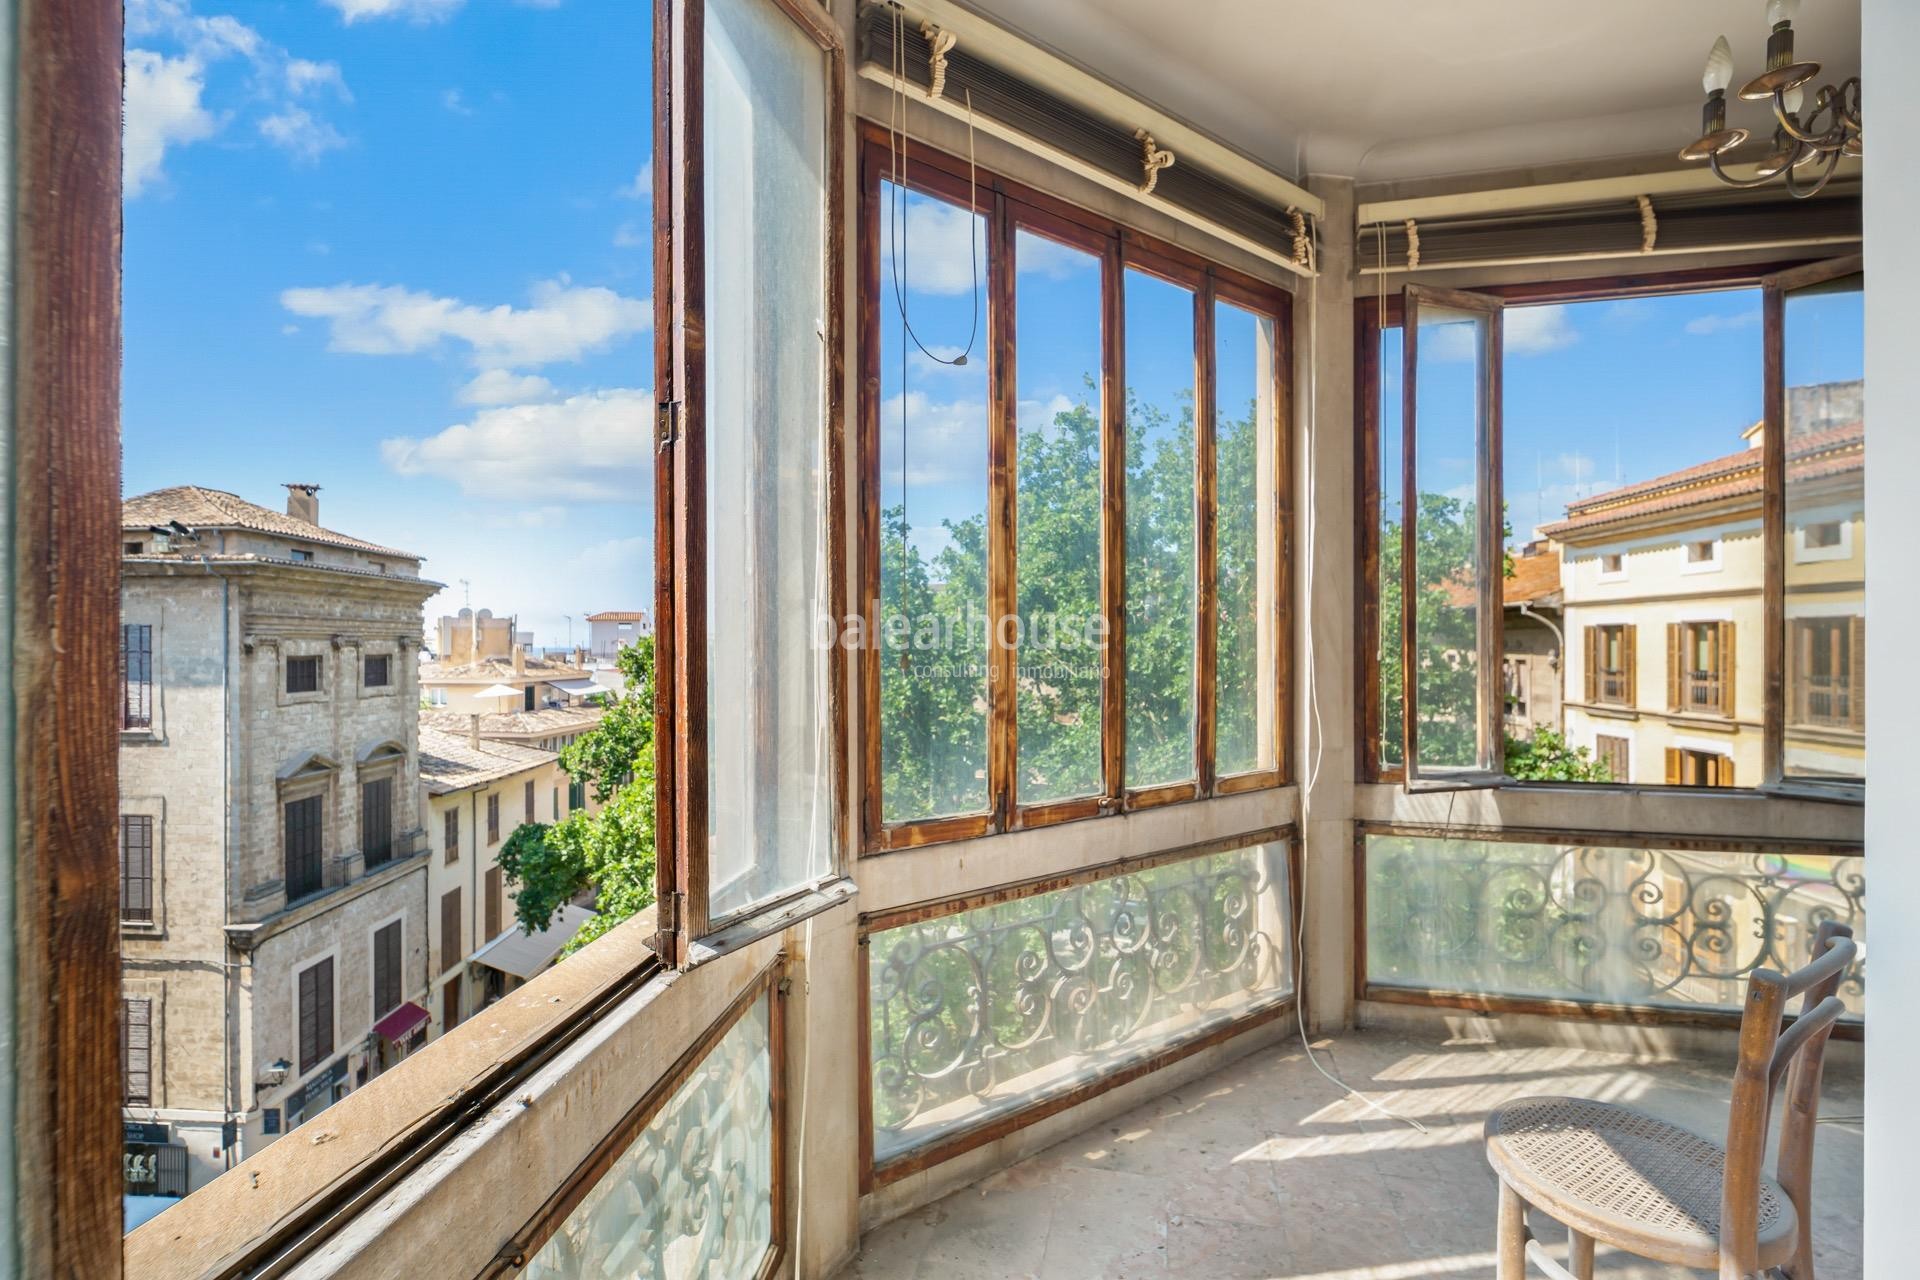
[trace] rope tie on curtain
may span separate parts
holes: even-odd
[[[948,68],[947,55],[957,45],[958,35],[927,21],[922,24],[921,35],[930,45],[929,62],[930,81],[927,92],[930,100],[939,100],[943,95]]]
[[[1416,219],[1408,218],[1405,222],[1405,227],[1407,239],[1407,257],[1406,270],[1417,270],[1420,263],[1420,254],[1419,233]]]
[[[1312,261],[1311,237],[1308,231],[1305,215],[1295,206],[1289,206],[1285,212],[1290,221],[1292,230],[1292,256],[1297,264],[1311,269]]]
[[[1658,233],[1658,221],[1649,196],[1642,194],[1636,197],[1643,230],[1641,253],[1652,253],[1655,247]]]
[[[1141,194],[1152,194],[1156,186],[1159,172],[1174,165],[1177,159],[1172,151],[1158,148],[1154,138],[1146,129],[1136,129],[1135,138],[1142,143],[1143,179],[1139,188]]]

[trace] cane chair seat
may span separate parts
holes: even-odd
[[[1484,1126],[1488,1157],[1497,1172],[1525,1201],[1594,1240],[1675,1265],[1708,1270],[1718,1268],[1725,1153],[1721,1146],[1680,1127],[1624,1106],[1570,1097],[1532,1097],[1494,1110]],[[1774,1179],[1763,1175],[1760,1188],[1758,1239],[1761,1267],[1780,1265],[1792,1255],[1798,1225],[1793,1203]]]

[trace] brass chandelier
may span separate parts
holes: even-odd
[[[1768,0],[1765,17],[1769,27],[1766,71],[1739,89],[1742,100],[1771,101],[1776,122],[1771,152],[1758,163],[1753,177],[1737,178],[1724,171],[1721,157],[1750,138],[1748,129],[1726,127],[1726,92],[1733,79],[1733,54],[1726,36],[1720,36],[1710,50],[1701,82],[1707,95],[1702,112],[1702,135],[1678,153],[1686,162],[1706,160],[1719,180],[1732,187],[1751,188],[1780,179],[1795,198],[1812,197],[1825,186],[1842,158],[1862,155],[1861,77],[1855,75],[1837,86],[1825,85],[1814,92],[1811,109],[1802,114],[1807,86],[1821,73],[1819,63],[1795,61],[1792,25],[1800,0]]]

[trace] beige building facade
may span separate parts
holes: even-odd
[[[438,587],[420,576],[418,558],[319,527],[316,487],[293,486],[287,513],[214,490],[183,486],[128,499],[123,512],[121,818],[124,1091],[130,1192],[190,1190],[306,1118],[378,1070],[368,1034],[380,1013],[422,995],[426,972],[424,843],[417,818],[417,658],[422,604]]]

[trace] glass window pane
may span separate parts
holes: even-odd
[[[1101,482],[1102,265],[1097,256],[1019,229],[1015,238],[1018,431],[1016,551],[1020,651],[1018,679],[1018,799],[1022,805],[1097,794],[1101,788],[1101,692],[1106,653],[1101,597]]]
[[[1276,843],[1202,856],[875,933],[869,941],[870,1080],[875,1160],[879,1161],[1064,1092],[1275,1002],[1292,992],[1287,847]]]
[[[1402,408],[1403,351],[1402,329],[1397,326],[1380,330],[1379,351],[1378,462],[1379,467],[1378,558],[1379,628],[1378,646],[1380,743],[1379,758],[1382,767],[1400,767],[1404,753],[1404,717],[1402,647],[1403,536],[1401,523],[1404,492]]]
[[[988,454],[988,386],[985,219],[951,202],[883,182],[881,192],[881,564],[879,613],[882,819],[891,822],[984,811],[988,806],[986,763],[988,692],[986,553]]]
[[[769,999],[765,994],[754,1003],[667,1101],[525,1266],[527,1280],[582,1280],[619,1275],[684,1280],[755,1276],[772,1245],[774,1123]]]
[[[1276,466],[1275,321],[1223,302],[1215,306],[1216,526],[1216,773],[1222,777],[1276,766],[1277,590],[1277,530],[1273,481]]]
[[[1813,779],[1865,779],[1865,603],[1863,279],[1857,275],[1788,294],[1784,301],[1784,363],[1787,431],[1785,585],[1786,714],[1782,764],[1785,777]]]
[[[1788,972],[1809,962],[1816,929],[1826,919],[1850,925],[1864,945],[1864,875],[1860,857],[1628,848],[1372,834],[1366,837],[1367,985],[1642,1006],[1740,1009],[1754,968]],[[1856,1020],[1864,1009],[1864,972],[1857,968],[1838,993]]]
[[[709,766],[711,915],[719,917],[827,873],[832,866],[828,665],[832,653],[813,641],[816,620],[828,616],[824,355],[821,339],[825,300],[826,59],[816,45],[779,7],[761,0],[716,0],[705,8],[705,154]]]
[[[1486,428],[1481,409],[1490,334],[1486,315],[1423,304],[1417,310],[1415,462],[1417,497],[1414,570],[1419,593],[1415,608],[1416,689],[1418,768],[1423,771],[1478,769],[1494,765],[1482,732],[1478,648],[1480,576],[1492,571],[1476,541],[1479,512],[1477,465]]]
[[[1194,297],[1189,290],[1133,269],[1125,273],[1125,366],[1127,383],[1126,580],[1126,787],[1139,788],[1191,779],[1194,775],[1196,596],[1194,384],[1195,376]]]

